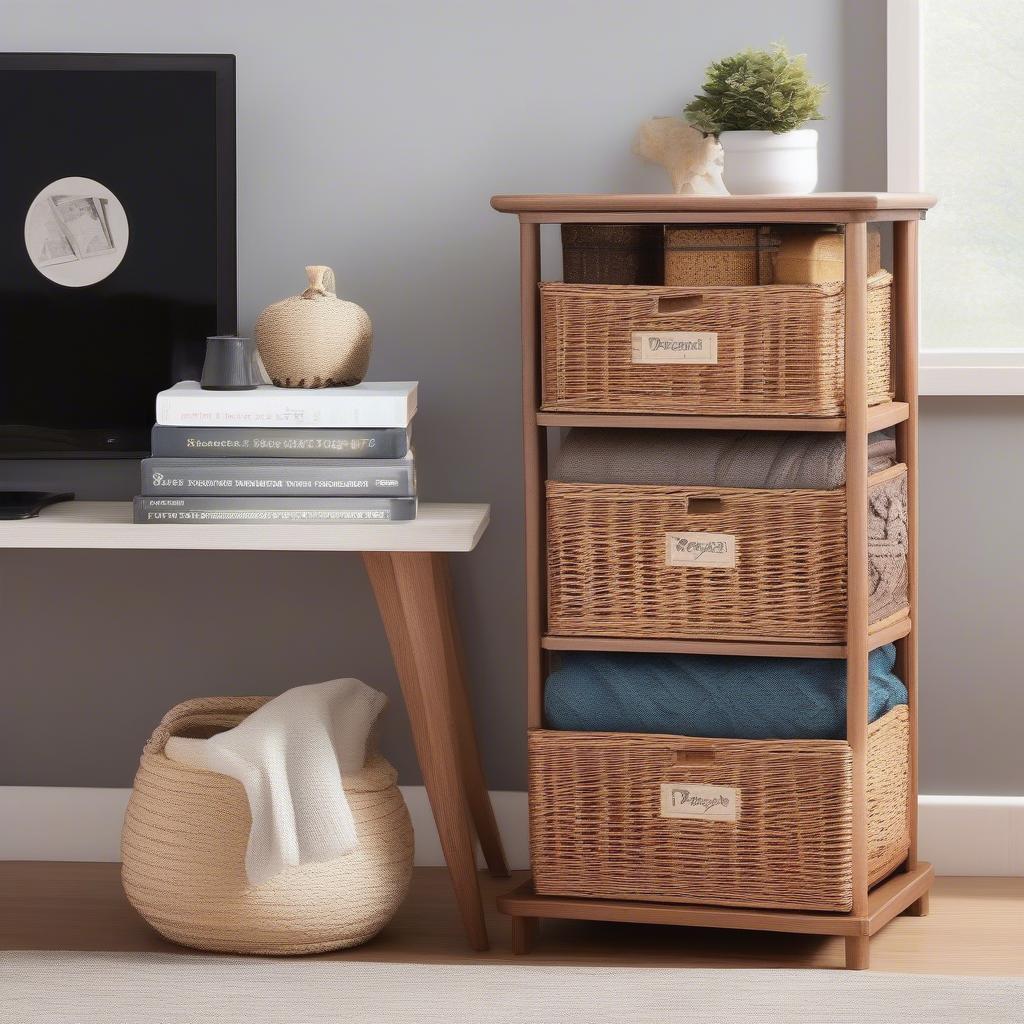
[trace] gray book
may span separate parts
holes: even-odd
[[[410,450],[410,428],[363,429],[359,428],[290,428],[212,427],[169,426],[157,424],[152,429],[151,452],[154,457],[177,458],[306,458],[315,459],[338,458],[395,459],[404,457]]]
[[[150,458],[142,460],[142,494],[146,496],[168,495],[183,496],[271,496],[304,497],[324,496],[409,497],[415,495],[415,472],[412,455],[390,460],[340,459],[319,460],[305,459],[192,459]]]
[[[133,517],[135,523],[187,523],[326,524],[409,521],[416,518],[416,498],[370,498],[188,497],[184,496],[150,497],[142,496],[134,498]]]

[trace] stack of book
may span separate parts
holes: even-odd
[[[142,462],[142,494],[134,500],[135,523],[325,523],[412,520],[416,514],[415,470],[410,444],[410,424],[416,408],[416,382],[364,383],[351,387],[304,390],[263,386],[247,391],[212,391],[188,380],[158,394],[151,456]]]

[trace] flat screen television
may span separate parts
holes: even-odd
[[[0,93],[6,100],[0,131],[4,156],[0,194],[0,433],[0,459],[135,458],[147,454],[157,392],[179,380],[199,377],[206,336],[236,331],[235,156],[235,86],[233,55],[0,54]]]

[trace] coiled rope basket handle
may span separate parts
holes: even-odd
[[[234,727],[267,702],[270,698],[263,696],[194,698],[175,706],[166,713],[144,747],[143,755],[163,753],[167,741],[173,736],[185,736],[195,738],[206,738]]]
[[[249,804],[241,784],[227,776],[183,766],[167,758],[163,748],[171,736],[208,737],[237,725],[269,699],[265,697],[215,697],[187,701],[169,710],[145,745],[126,813],[122,837],[122,880],[129,902],[155,930],[174,942],[204,950],[265,955],[285,955],[326,951],[364,943],[388,923],[405,898],[413,869],[413,832],[407,809],[397,785],[397,772],[383,757],[372,753],[362,771],[343,779],[360,846],[349,855],[329,862],[289,868],[257,888],[249,885],[244,866],[250,823]]]

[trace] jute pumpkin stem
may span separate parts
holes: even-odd
[[[310,293],[335,295],[336,289],[336,282],[334,272],[330,267],[317,265],[305,267],[309,284],[307,291],[307,298]]]

